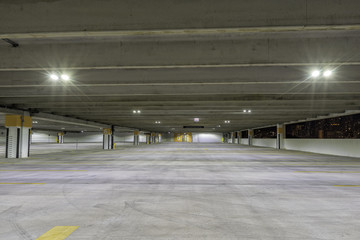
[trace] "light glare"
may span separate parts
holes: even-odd
[[[332,71],[330,70],[326,70],[323,74],[324,77],[330,77],[332,75]]]
[[[70,77],[68,75],[64,74],[62,76],[61,74],[61,79],[65,81],[71,80],[70,79]]]
[[[311,75],[313,78],[316,78],[320,76],[320,71],[318,70],[314,70]]]
[[[52,74],[51,73],[50,78],[55,81],[59,80],[59,79],[58,75],[54,74]]]

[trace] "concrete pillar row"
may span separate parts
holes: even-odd
[[[56,135],[58,135],[57,138],[57,143],[59,144],[63,144],[64,142],[64,132],[60,132]]]
[[[231,143],[234,144],[235,144],[235,132],[231,132]]]
[[[103,149],[106,150],[113,149],[113,144],[112,129],[110,128],[104,128],[103,131]]]
[[[156,134],[155,133],[151,133],[151,137],[150,144],[155,144],[156,143],[156,139],[155,141],[156,137]]]
[[[248,145],[251,146],[252,146],[253,142],[253,138],[254,132],[253,134],[253,129],[248,129]]]
[[[151,144],[151,138],[150,140],[151,136],[150,134],[146,134],[146,144]]]
[[[32,119],[30,116],[16,115],[5,115],[5,127],[7,128],[6,139],[6,147],[5,158],[25,158],[29,157],[30,153],[31,132],[32,124]]]
[[[134,140],[133,144],[137,146],[138,144],[139,146],[139,137],[140,131],[136,130],[134,132]]]
[[[282,124],[277,124],[277,135],[276,148],[279,149],[283,149],[284,145],[284,125]]]

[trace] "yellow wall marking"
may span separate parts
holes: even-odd
[[[294,172],[301,173],[360,173],[360,171],[296,171]]]
[[[334,185],[334,187],[360,187],[360,185]]]
[[[56,226],[35,240],[63,240],[67,237],[78,228],[80,227],[78,226]]]
[[[1,184],[5,185],[8,184],[20,184],[18,185],[23,184],[31,184],[38,185],[47,184],[45,183],[0,183]]]

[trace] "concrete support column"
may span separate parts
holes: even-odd
[[[57,143],[59,144],[63,144],[64,142],[64,132],[59,132],[57,138]]]
[[[283,149],[284,141],[284,125],[282,124],[277,124],[277,135],[276,148],[279,149]]]
[[[235,132],[231,132],[231,143],[234,144],[235,144]]]
[[[162,134],[159,133],[158,136],[158,142],[161,143],[162,141]]]
[[[253,132],[252,128],[251,130],[250,128],[248,131],[248,145],[251,146],[252,146]]]
[[[223,143],[228,143],[228,133],[223,133]]]
[[[156,136],[155,138],[156,134],[155,133],[151,133],[151,144],[155,144],[155,140]]]
[[[139,145],[139,137],[140,131],[136,130],[135,132],[134,130],[134,145],[137,145],[135,146]]]
[[[113,124],[111,127],[111,141],[112,145],[111,143],[111,149],[115,149],[115,142],[114,138],[115,136],[114,135],[115,131],[115,127]]]
[[[30,149],[30,143],[32,123],[32,119],[30,116],[14,115],[5,115],[5,127],[7,128],[6,139],[6,149],[5,158],[25,158],[29,157]]]
[[[112,135],[112,131],[111,128],[104,128],[103,131],[103,148],[104,150],[113,149]]]
[[[146,134],[146,144],[151,144],[151,139],[150,141],[151,135],[150,134]]]
[[[158,139],[158,133],[155,133],[154,139],[154,143],[158,143],[159,142]]]
[[[238,142],[236,143],[241,144],[241,131],[236,132],[238,133],[238,139],[237,137],[238,141]]]

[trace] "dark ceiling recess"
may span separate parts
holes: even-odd
[[[204,128],[204,126],[183,126],[183,128]]]
[[[12,45],[12,47],[16,47],[14,48],[19,47],[19,44],[16,42],[12,40],[7,38],[3,38],[2,40]]]

